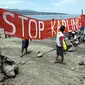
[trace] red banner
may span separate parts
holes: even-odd
[[[80,16],[75,18],[64,19],[58,20],[39,20],[32,18],[28,17],[18,14],[2,9],[0,9],[0,27],[4,28],[6,34],[17,37],[21,38],[30,39],[43,39],[52,37],[56,36],[57,31],[58,32],[61,25],[65,25],[66,29],[65,28],[65,32],[68,32],[74,29],[76,32],[81,26],[85,25],[85,23],[82,23],[84,24],[81,23],[85,20],[85,15]],[[83,17],[83,19],[84,20],[82,22],[82,20]]]

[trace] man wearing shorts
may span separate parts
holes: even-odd
[[[56,39],[56,46],[57,54],[56,59],[54,63],[58,63],[58,57],[61,56],[61,63],[64,64],[64,54],[63,53],[64,49],[63,44],[64,38],[64,34],[63,33],[65,29],[65,26],[62,25],[60,28],[60,30],[57,34]]]

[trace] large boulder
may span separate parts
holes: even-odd
[[[0,55],[1,59],[1,67],[2,71],[6,77],[7,76],[8,78],[12,78],[16,77],[17,73],[18,75],[19,68],[15,62],[7,57],[2,55]]]
[[[18,66],[17,68],[16,64],[10,65],[6,63],[4,63],[3,66],[3,71],[5,75],[9,78],[13,78],[17,76],[16,75],[18,74]]]

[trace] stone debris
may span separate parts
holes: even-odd
[[[74,71],[76,69],[73,67],[71,67],[71,70]]]
[[[1,77],[0,82],[2,82],[6,80],[8,78],[12,78],[16,77],[17,73],[18,75],[19,69],[19,68],[14,61],[13,61],[7,57],[2,55],[0,55],[0,63],[1,67],[0,65],[1,70],[0,68],[2,74],[0,75],[4,74],[5,75]]]
[[[41,58],[43,56],[42,52],[39,51],[37,55],[38,58]]]
[[[79,65],[85,65],[85,61],[81,61],[80,63],[79,61]]]

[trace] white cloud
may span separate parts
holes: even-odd
[[[20,9],[29,9],[39,11],[48,11],[52,12],[50,11],[54,12],[52,11],[56,12],[58,11],[59,12],[69,12],[70,13],[74,11],[76,13],[80,10],[85,8],[85,4],[84,6],[85,2],[85,0],[0,0],[0,7],[5,8],[12,8],[17,9],[15,8]]]
[[[60,1],[55,3],[54,5],[59,6],[63,6],[67,4],[70,4],[76,1],[74,0],[60,0]]]
[[[28,4],[32,3],[32,2],[28,0],[29,1],[25,0],[4,0],[4,3],[8,5],[13,4],[20,4],[24,3],[22,4],[28,3]]]
[[[80,2],[85,2],[85,0],[76,0]]]
[[[0,6],[4,4],[6,5],[10,5],[11,4],[12,5],[17,4],[26,4],[24,3],[28,4],[26,3],[31,4],[32,4],[32,1],[34,0],[0,0]],[[17,5],[15,5],[15,6],[16,6]]]
[[[69,4],[80,4],[78,3],[82,4],[80,3],[85,3],[85,0],[61,0],[59,1],[54,3],[55,6],[63,6]]]
[[[4,1],[0,0],[0,7],[3,8],[13,8],[17,9],[15,8],[20,9],[26,9],[31,6],[35,5],[35,3],[31,2],[34,0],[2,0]],[[2,5],[2,3],[3,3],[3,4]]]
[[[25,1],[19,1],[13,0],[15,1],[11,0],[13,1],[7,1],[6,4],[14,4],[23,3]]]
[[[80,3],[81,5],[82,3],[85,4],[85,0],[77,0],[76,2]]]

